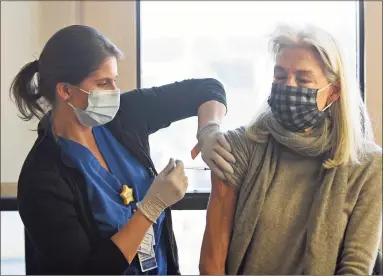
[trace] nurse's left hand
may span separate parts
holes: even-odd
[[[192,151],[192,158],[196,157],[200,150],[201,152],[202,158],[214,174],[223,180],[226,180],[225,173],[232,174],[234,173],[231,163],[235,163],[235,157],[231,153],[231,148],[229,144],[226,140],[223,134],[220,130],[219,124],[211,122],[209,123],[200,130],[197,135],[198,143]]]

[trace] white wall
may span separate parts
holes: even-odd
[[[19,70],[28,62],[34,60],[34,55],[38,57],[39,51],[39,29],[36,27],[39,23],[39,3],[35,1],[15,2],[1,2],[1,183],[8,182],[16,182],[18,177],[20,168],[36,137],[36,132],[28,130],[36,128],[36,122],[25,123],[17,116],[17,112],[15,106],[9,98],[9,87],[12,80]]]
[[[83,24],[88,25],[97,29],[107,36],[115,44],[124,52],[124,59],[119,64],[119,72],[118,85],[122,91],[128,91],[136,88],[136,30],[135,7],[135,1],[86,1],[81,2],[82,8],[82,20]]]
[[[382,99],[383,93],[383,87],[382,82],[383,78],[382,63],[382,19],[382,1],[365,1],[365,42],[366,58],[365,63],[366,85],[366,102],[368,107],[368,111],[372,120],[375,138],[375,142],[381,146],[382,146],[383,136],[383,103]]]
[[[40,21],[36,24],[40,31],[39,36],[39,40],[42,48],[44,45],[52,35],[60,29],[70,25],[77,24],[81,24],[81,10],[79,1],[38,1],[39,5]]]
[[[17,182],[19,173],[22,165],[37,136],[36,132],[29,129],[37,129],[37,121],[25,122],[18,118],[15,106],[9,98],[9,87],[13,79],[21,68],[28,62],[33,61],[35,57],[38,58],[41,51],[47,40],[57,31],[66,26],[74,24],[86,24],[97,28],[112,40],[125,54],[125,58],[119,65],[119,85],[124,92],[136,87],[136,64],[135,1],[129,1],[108,1],[91,2],[69,1],[1,1],[1,8],[1,134],[1,173],[2,195],[6,195],[9,188],[10,193],[14,194],[15,190],[13,184]]]

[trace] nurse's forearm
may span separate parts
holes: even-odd
[[[212,191],[207,210],[207,222],[202,245],[199,268],[202,275],[214,274],[215,275],[221,275],[225,274],[225,266],[229,244],[230,236],[232,229],[236,198],[237,196],[234,190],[228,186],[214,175],[212,175]]]
[[[145,217],[141,212],[136,212],[132,218],[132,219],[127,222],[120,231],[115,234],[111,239],[113,241],[123,254],[128,262],[131,263],[137,253],[139,247],[141,243],[144,238],[146,233],[152,224],[152,222]]]
[[[217,101],[209,101],[204,103],[199,107],[198,112],[198,130],[205,126],[208,122],[213,121],[219,122],[220,123],[225,115],[226,111],[226,109],[225,105]]]

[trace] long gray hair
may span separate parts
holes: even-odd
[[[340,83],[341,93],[340,99],[333,104],[330,108],[331,116],[330,124],[325,125],[323,135],[331,137],[331,158],[325,161],[322,165],[326,168],[332,168],[349,161],[357,163],[359,162],[367,141],[373,141],[373,134],[370,120],[365,106],[361,97],[360,91],[353,75],[347,76],[345,67],[341,53],[337,44],[333,37],[325,31],[317,27],[310,25],[299,27],[291,25],[279,25],[275,30],[271,37],[269,44],[269,49],[275,60],[278,54],[284,49],[288,47],[307,47],[320,56],[323,65],[323,69],[330,83],[337,81]],[[268,134],[264,126],[266,121],[271,115],[271,110],[266,103],[259,111],[247,131],[248,138],[254,141],[261,142]]]

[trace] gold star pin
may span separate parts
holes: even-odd
[[[128,187],[127,185],[123,185],[122,190],[120,194],[120,196],[123,200],[124,205],[128,205],[130,202],[134,201],[133,193],[133,189]]]

